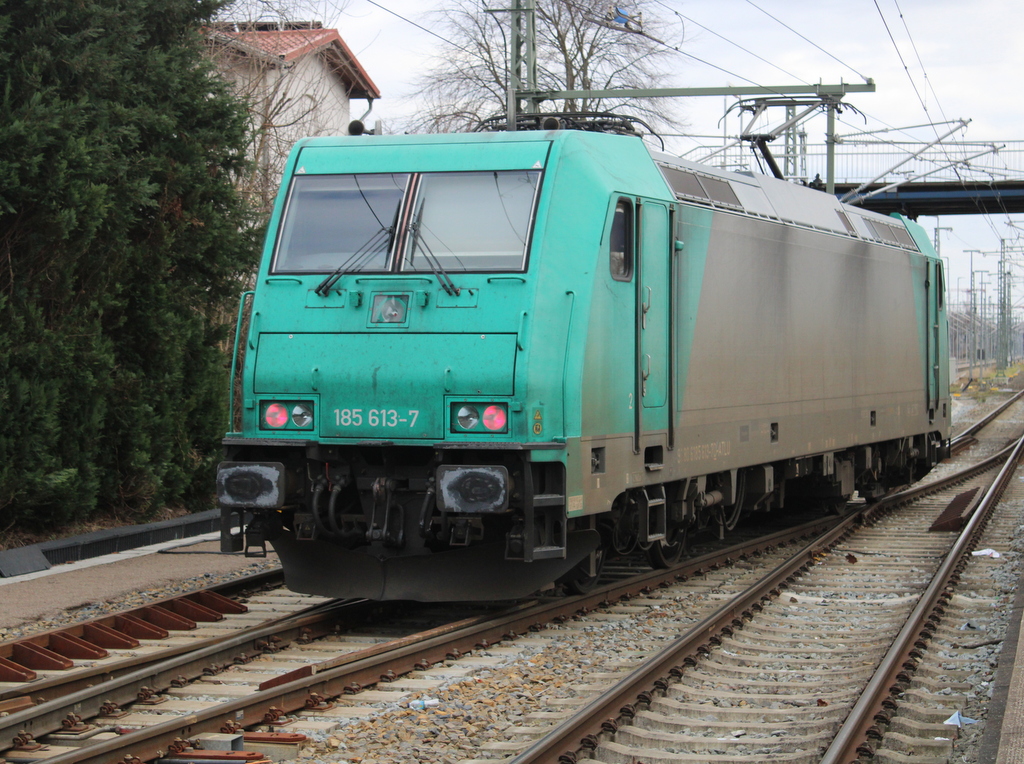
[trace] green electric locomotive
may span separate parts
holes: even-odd
[[[641,549],[660,567],[676,562],[692,529],[730,530],[745,513],[781,511],[795,502],[837,506],[857,491],[868,497],[926,471],[943,455],[950,429],[946,325],[941,264],[917,224],[841,204],[825,193],[769,177],[725,172],[651,151],[639,137],[573,130],[529,131],[451,135],[361,136],[302,140],[293,149],[270,224],[255,290],[244,297],[236,352],[238,388],[217,481],[226,549],[261,555],[269,542],[280,556],[290,589],[336,597],[438,601],[506,599],[559,583],[582,590],[594,582],[604,559]]]

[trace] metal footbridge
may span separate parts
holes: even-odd
[[[922,215],[942,215],[1012,214],[1024,212],[1024,141],[965,141],[928,143],[890,140],[876,134],[860,134],[853,136],[837,136],[834,154],[834,193],[843,200],[885,214],[898,212],[915,219]],[[788,137],[768,146],[776,165],[786,179],[825,189],[828,164],[826,146],[807,146],[799,133],[794,140]],[[734,170],[771,173],[769,164],[755,142],[747,140],[725,147],[698,147],[685,154],[686,158]]]

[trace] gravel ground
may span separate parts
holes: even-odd
[[[971,394],[953,398],[951,414],[952,429],[954,435],[990,413],[1018,390],[1003,389],[990,391],[984,394]]]
[[[972,424],[997,406],[998,402],[986,407],[984,402],[969,397],[953,398],[952,411],[952,424],[954,433]]]
[[[460,676],[428,693],[416,693],[405,701],[373,704],[379,711],[372,717],[341,721],[342,727],[329,734],[313,733],[292,764],[313,761],[323,764],[382,764],[398,761],[422,764],[453,764],[479,758],[499,761],[509,754],[501,745],[523,739],[514,728],[534,726],[529,715],[578,707],[580,700],[563,707],[560,700],[587,697],[588,678],[596,672],[606,672],[650,649],[651,640],[669,642],[675,633],[662,631],[676,619],[686,622],[685,602],[668,604],[604,624],[590,624],[580,630],[572,621],[562,625],[547,625],[544,640],[529,640],[518,655],[504,657],[498,665],[477,668],[470,677]],[[421,710],[410,708],[412,700],[428,700],[437,705]],[[474,652],[473,656],[501,655],[484,650]],[[455,670],[459,670],[459,661],[447,662]],[[441,674],[444,670],[437,666],[428,673]]]

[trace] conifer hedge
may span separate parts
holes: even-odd
[[[0,530],[52,528],[112,508],[139,521],[166,503],[209,509],[213,470],[225,426],[226,371],[222,342],[227,331],[214,317],[237,299],[240,275],[250,270],[256,254],[255,235],[231,181],[244,162],[245,126],[242,109],[206,65],[199,29],[220,4],[209,0],[0,0]]]

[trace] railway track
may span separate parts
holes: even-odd
[[[429,619],[427,606],[403,620],[394,613],[404,604],[336,603],[331,612],[300,617],[235,638],[0,718],[0,740],[17,738],[17,746],[4,754],[15,762],[19,751],[32,752],[32,761],[65,762],[108,761],[115,753],[147,760],[173,749],[176,740],[229,729],[271,724],[288,734],[332,726],[316,722],[325,714],[344,719],[365,714],[373,704],[414,698],[422,687],[435,687],[469,668],[455,664],[467,653],[516,651],[520,635],[589,610],[695,575],[694,600],[679,607],[688,612],[705,593],[725,585],[725,565],[740,582],[727,584],[734,589],[742,588],[742,577],[751,575],[739,558],[751,555],[783,555],[779,547],[836,522],[827,518],[695,559],[672,571],[652,571],[624,582],[606,585],[584,597],[540,600],[473,614],[453,622],[451,609],[436,613],[426,629],[415,631],[414,624]],[[368,612],[381,625],[361,626],[346,632],[339,630],[340,610],[362,609],[363,621]],[[70,714],[92,726],[72,740],[64,731]],[[35,748],[48,745],[48,757]],[[342,699],[330,705],[323,698]]]
[[[1009,408],[1024,396],[1024,390],[1013,395],[986,415],[953,437],[950,442],[951,452],[954,456],[969,448],[978,442],[977,434],[994,422]]]
[[[768,593],[762,585],[762,609],[730,622],[725,611],[701,629],[716,635],[702,642],[700,637],[681,637],[673,652],[662,654],[628,684],[597,700],[513,759],[518,763],[551,761],[656,762],[681,761],[691,757],[716,761],[854,762],[859,756],[889,753],[951,748],[956,731],[937,719],[957,698],[953,692],[936,697],[935,677],[946,677],[942,644],[917,680],[913,676],[953,594],[951,587],[971,563],[971,553],[1019,462],[1024,445],[1023,439],[985,462],[1005,461],[999,474],[972,503],[962,502],[956,518],[966,525],[960,533],[930,531],[941,510],[979,478],[976,469],[949,476],[884,500],[823,539],[820,548],[803,550],[810,558],[798,576],[789,576]],[[985,599],[964,603],[960,615],[972,611],[980,624]],[[948,624],[940,638],[968,650],[962,638],[953,643]]]
[[[898,607],[914,609],[910,598],[896,591],[910,581],[925,588],[924,570],[949,543],[950,533],[935,534],[921,528],[961,488],[945,488],[933,481],[927,505],[897,514],[887,508],[903,496],[849,517],[817,522],[694,559],[671,571],[649,571],[638,578],[607,584],[584,598],[541,600],[462,613],[460,619],[425,608],[399,619],[393,609],[367,603],[335,603],[209,644],[202,650],[176,656],[26,708],[12,708],[0,721],[0,739],[17,743],[3,754],[11,761],[86,762],[146,760],[179,752],[200,760],[193,749],[203,735],[244,734],[247,749],[294,745],[304,733],[320,739],[348,728],[345,738],[352,754],[361,726],[379,719],[430,730],[449,710],[430,711],[429,696],[454,697],[473,675],[508,676],[510,687],[530,677],[528,699],[521,697],[509,722],[472,741],[463,751],[497,759],[516,753],[519,761],[554,761],[564,755],[610,761],[655,751],[700,749],[702,756],[723,756],[729,750],[796,761],[811,748],[818,757],[857,696],[836,686],[866,681],[862,643],[881,629],[899,630],[900,618],[883,615]],[[534,667],[555,665],[567,649],[590,656],[590,670],[557,675]],[[911,568],[897,568],[884,544],[894,527],[913,547]],[[631,649],[602,656],[602,641],[611,627],[636,629]],[[839,667],[840,649],[825,646],[824,635],[844,637],[852,665]],[[763,702],[784,704],[803,726],[775,720],[787,715],[757,710]],[[675,705],[702,712],[699,719],[671,722],[665,710]],[[805,657],[787,669],[785,651],[798,639]],[[856,607],[864,623],[852,628],[845,607]],[[722,716],[709,720],[709,702]],[[875,641],[875,652],[885,651],[885,639]],[[778,700],[780,690],[797,700]],[[981,481],[961,474],[954,481]],[[837,586],[851,596],[833,595]]]
[[[322,604],[327,598],[296,594],[284,588],[282,572],[278,569],[242,577],[228,583],[186,594],[154,601],[143,606],[53,630],[42,632],[0,644],[0,709],[15,705],[18,697],[30,694],[35,701],[47,700],[141,668],[149,664],[215,644],[246,630],[266,626]]]

